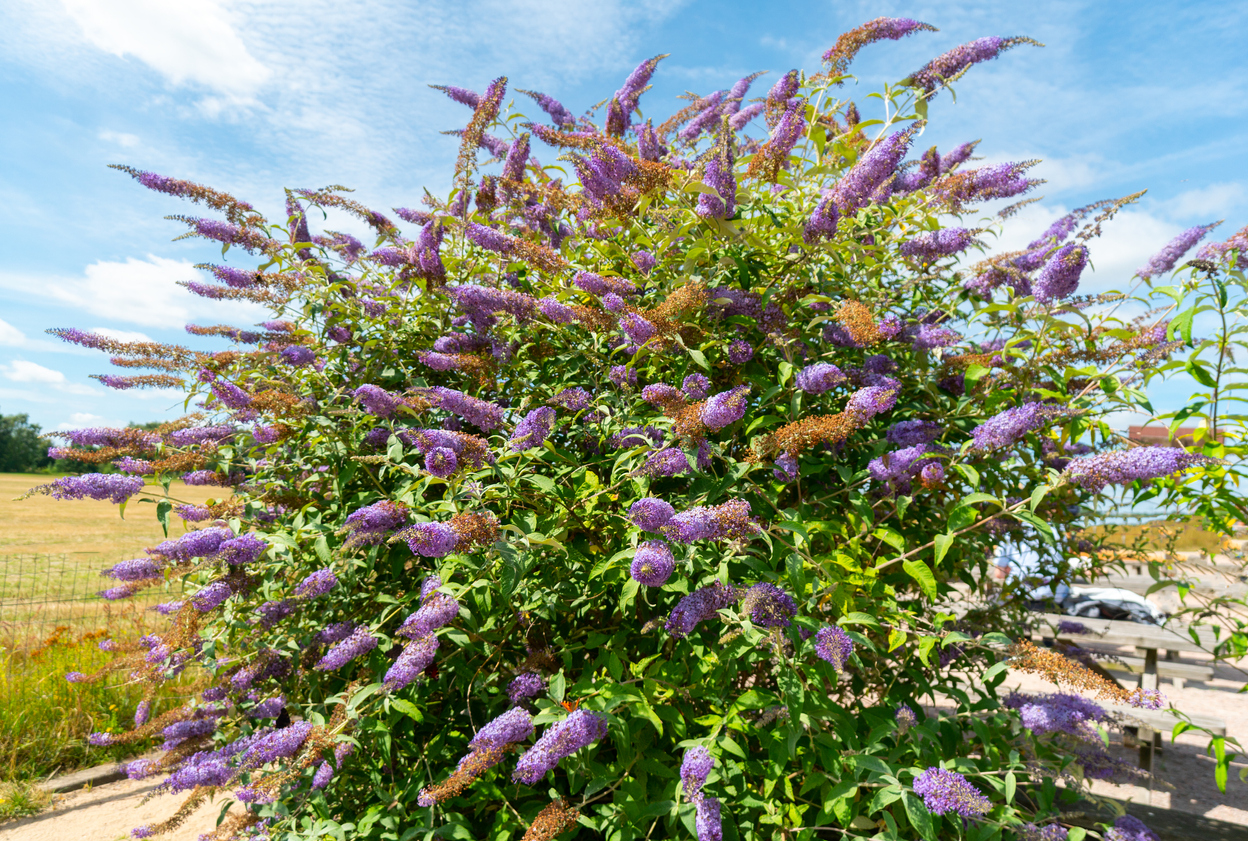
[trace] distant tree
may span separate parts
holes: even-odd
[[[0,472],[33,472],[51,465],[52,461],[47,455],[47,442],[40,437],[41,428],[29,421],[28,415],[0,415]]]

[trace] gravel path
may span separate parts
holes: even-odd
[[[55,796],[53,808],[37,816],[0,825],[0,841],[119,841],[130,838],[130,830],[136,826],[163,821],[176,811],[184,796],[160,795],[143,805],[142,800],[155,789],[160,780],[154,778],[140,781],[126,780]],[[213,831],[222,805],[219,801],[202,805],[176,830],[160,837],[169,841],[196,841],[200,835]]]

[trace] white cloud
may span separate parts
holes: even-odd
[[[20,275],[0,275],[0,286],[20,294],[38,290],[39,294],[89,312],[101,321],[112,321],[178,330],[188,321],[198,317],[232,320],[250,323],[266,317],[268,311],[258,305],[234,301],[213,301],[195,296],[176,283],[181,280],[205,279],[191,262],[149,255],[146,259],[129,258],[123,262],[99,261],[86,267],[82,276],[75,278],[36,278]],[[101,332],[123,340],[148,339],[143,333],[102,328]]]
[[[136,331],[129,331],[121,330],[109,327],[92,327],[89,331],[108,338],[124,342],[149,342],[153,341],[147,334]]]
[[[79,429],[89,427],[112,426],[123,426],[118,422],[108,422],[104,416],[97,415],[85,412],[75,412],[70,415],[69,421],[57,424],[56,429],[61,430]]]
[[[1186,191],[1175,197],[1169,207],[1171,214],[1177,218],[1185,219],[1198,217],[1201,222],[1211,222],[1244,204],[1248,194],[1243,184],[1236,182],[1224,182]]]
[[[1104,224],[1101,235],[1088,243],[1091,265],[1084,275],[1080,287],[1081,294],[1129,289],[1134,272],[1147,263],[1148,259],[1181,231],[1181,227],[1144,210],[1128,207]],[[988,236],[992,254],[1023,249],[1057,219],[1068,212],[1069,208],[1057,204],[1047,205],[1038,203],[1024,208],[1002,226],[1001,236],[995,240]]]
[[[100,395],[100,391],[87,385],[69,381],[63,372],[25,360],[16,360],[8,364],[0,364],[0,374],[11,381],[36,385],[47,386],[64,393],[78,395]]]
[[[141,142],[139,137],[132,134],[121,132],[117,132],[110,130],[102,130],[96,135],[102,141],[114,143],[124,148],[133,148],[138,146]]]
[[[0,318],[0,346],[23,346],[26,342],[26,338],[23,332]]]
[[[62,372],[42,366],[38,364],[24,360],[16,360],[9,364],[0,364],[0,370],[7,379],[17,382],[30,383],[39,383],[55,385],[66,383],[66,377]]]
[[[235,29],[228,11],[212,0],[61,0],[65,10],[80,27],[85,38],[98,49],[119,57],[132,56],[160,73],[174,85],[197,84],[235,101],[250,101],[272,73],[251,54]]]

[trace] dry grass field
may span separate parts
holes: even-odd
[[[163,539],[162,529],[155,515],[155,506],[132,499],[127,506],[124,520],[119,515],[118,506],[106,501],[83,500],[63,501],[40,495],[23,500],[18,499],[32,487],[49,482],[55,477],[21,474],[0,474],[0,558],[18,555],[65,555],[74,561],[101,566],[130,557]],[[188,486],[176,481],[170,488],[170,496],[177,501],[201,504],[210,498],[218,498],[229,492],[221,488]],[[181,519],[171,515],[170,534],[182,532]],[[163,487],[155,484],[147,489],[155,499],[164,496]]]

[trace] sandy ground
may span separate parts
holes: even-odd
[[[159,778],[139,781],[127,780],[55,796],[53,808],[37,816],[0,825],[0,838],[4,841],[119,841],[130,838],[130,830],[137,826],[163,821],[175,813],[184,796],[160,795],[143,805],[142,800],[157,787]],[[222,802],[204,804],[173,832],[159,837],[168,841],[196,841],[200,835],[215,829]]]

